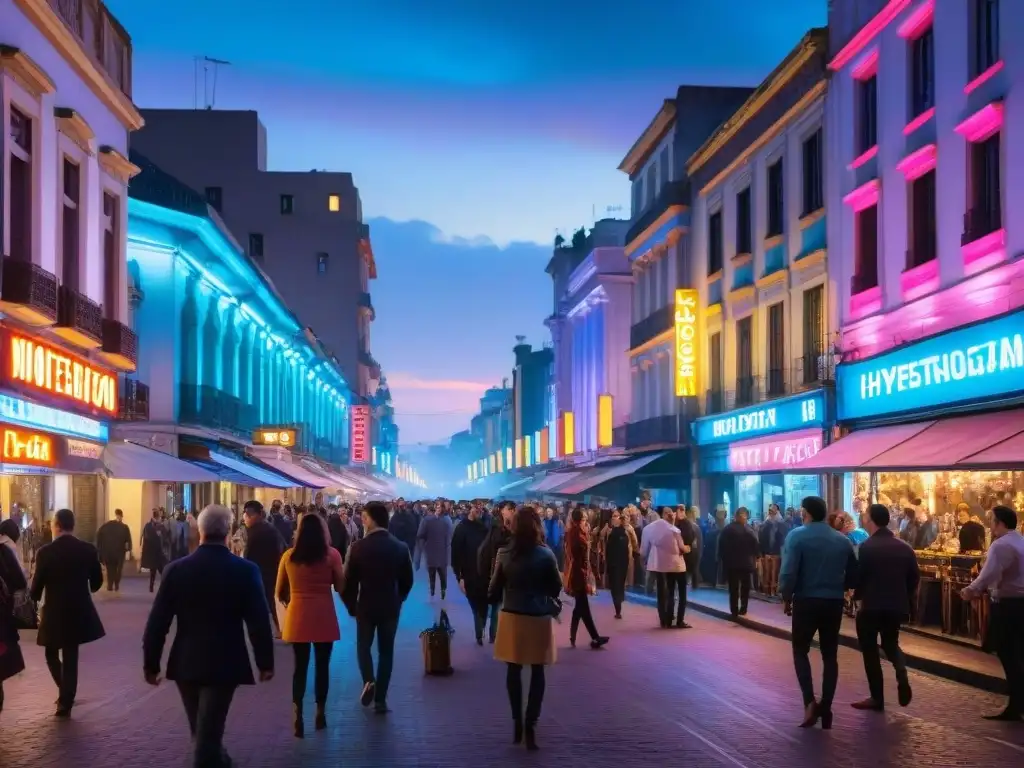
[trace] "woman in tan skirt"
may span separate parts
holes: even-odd
[[[541,520],[535,508],[526,505],[516,512],[512,522],[512,535],[508,544],[499,550],[489,587],[488,599],[491,604],[501,603],[495,647],[495,658],[507,664],[506,684],[514,721],[514,743],[521,743],[524,736],[522,666],[531,666],[531,679],[525,715],[525,741],[528,749],[536,750],[535,726],[540,714],[545,686],[545,666],[555,662],[555,647],[552,621],[561,606],[557,601],[562,585],[555,557],[546,545]]]

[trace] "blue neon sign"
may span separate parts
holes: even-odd
[[[788,431],[823,425],[825,421],[825,398],[822,390],[816,390],[798,396],[780,399],[718,415],[700,418],[695,421],[695,438],[699,445],[719,444]]]
[[[43,430],[74,438],[80,438],[105,443],[108,439],[108,425],[97,420],[28,401],[10,395],[0,394],[0,421],[18,426]]]
[[[857,420],[962,403],[1024,394],[1024,311],[1018,311],[986,322],[959,329],[860,361],[842,364],[837,368],[838,414],[839,420]]]

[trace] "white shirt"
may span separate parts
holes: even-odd
[[[972,594],[979,594],[987,589],[994,601],[1011,598],[1024,598],[1024,538],[1018,531],[1010,531],[992,542],[989,548],[985,564],[981,572],[968,588]]]
[[[641,554],[646,563],[647,570],[656,573],[680,573],[686,571],[684,555],[684,545],[681,533],[673,524],[669,523],[662,518],[642,528]]]

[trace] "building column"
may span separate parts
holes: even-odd
[[[191,273],[185,280],[185,292],[181,315],[181,361],[179,371],[178,390],[176,394],[178,401],[177,415],[179,419],[185,415],[195,415],[198,406],[199,360],[199,314],[196,299],[196,293],[198,289],[198,279]]]
[[[250,360],[250,376],[252,391],[251,402],[255,416],[260,425],[266,425],[264,404],[265,394],[264,377],[265,341],[260,330],[254,327],[253,331],[252,352]]]
[[[204,298],[205,309],[203,327],[202,364],[201,376],[203,385],[217,389],[219,382],[218,372],[219,362],[219,333],[218,312],[216,304],[216,297],[207,294]]]
[[[238,387],[236,383],[236,372],[239,352],[235,324],[236,309],[229,304],[224,310],[222,318],[223,331],[221,337],[222,389],[231,396],[238,396]]]

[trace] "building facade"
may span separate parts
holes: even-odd
[[[802,496],[822,493],[818,476],[789,473],[793,466],[821,447],[828,399],[821,393],[786,397],[833,382],[827,265],[823,114],[826,88],[827,29],[812,29],[735,113],[686,162],[693,189],[691,282],[697,298],[697,388],[703,413],[693,433],[699,446],[700,500],[704,506],[748,507],[753,517],[763,516],[769,503],[798,507]]]
[[[552,379],[554,355],[550,347],[535,349],[521,340],[513,349],[515,360],[512,381],[512,415],[513,441],[510,445],[514,451],[513,464],[515,468],[542,463],[549,457],[550,437],[549,424],[553,421],[552,404]]]

